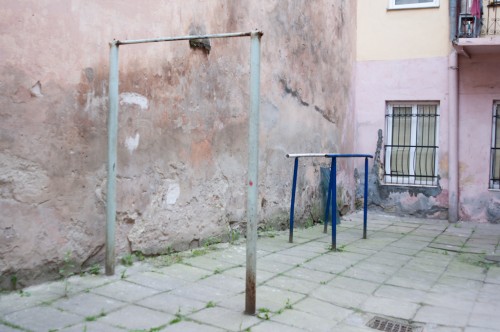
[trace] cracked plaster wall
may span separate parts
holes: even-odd
[[[355,35],[355,2],[342,0],[294,1],[171,1],[164,3],[105,1],[45,1],[9,2],[0,11],[0,52],[3,58],[0,71],[0,286],[8,287],[10,277],[16,275],[21,286],[56,276],[67,251],[78,266],[102,260],[104,246],[107,128],[108,42],[114,39],[130,39],[187,34],[193,26],[207,33],[246,31],[256,28],[263,30],[262,49],[259,197],[261,201],[260,222],[283,226],[288,220],[292,165],[284,156],[287,152],[353,151],[353,70]],[[190,48],[187,42],[120,47],[120,98],[117,195],[117,255],[136,250],[149,254],[160,253],[168,248],[181,249],[196,246],[209,237],[227,234],[230,228],[245,230],[249,65],[249,39],[212,40],[210,53]],[[321,160],[305,160],[301,162],[296,213],[301,217],[309,215],[318,200]],[[347,193],[353,188],[352,165],[347,161],[339,167],[339,178]],[[350,195],[346,195],[346,206],[352,206]]]

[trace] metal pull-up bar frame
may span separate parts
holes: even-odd
[[[250,78],[250,96],[248,169],[247,222],[246,269],[246,290],[245,313],[254,315],[256,310],[256,250],[258,215],[258,165],[259,131],[260,91],[260,39],[263,35],[262,31],[257,31],[246,32],[198,35],[132,40],[113,40],[110,44],[109,85],[108,145],[106,220],[106,242],[105,269],[106,275],[114,275],[116,259],[115,254],[116,193],[117,157],[118,118],[119,102],[119,80],[118,49],[120,45],[124,45],[202,39],[228,38],[235,37],[251,37]]]

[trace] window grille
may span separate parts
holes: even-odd
[[[438,104],[434,103],[389,103],[387,109],[386,120],[387,128],[386,143],[384,148],[385,156],[385,171],[384,173],[385,183],[391,184],[414,185],[437,185],[438,119]]]
[[[500,189],[500,102],[495,102],[493,106],[493,119],[492,134],[491,157],[491,165],[489,187],[491,189]]]

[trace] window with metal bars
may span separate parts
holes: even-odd
[[[500,189],[500,102],[498,101],[493,104],[493,118],[492,133],[491,156],[491,165],[490,174],[489,189]]]
[[[402,102],[394,103],[387,103],[386,124],[386,143],[384,147],[385,163],[384,175],[385,183],[390,184],[433,186],[437,185],[438,131],[439,107],[438,103],[418,103]]]

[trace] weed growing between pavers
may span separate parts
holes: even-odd
[[[261,319],[268,320],[270,319],[270,314],[272,313],[270,309],[263,307],[262,308],[258,308],[257,313],[257,317]]]
[[[123,256],[120,261],[121,261],[122,265],[127,266],[132,266],[134,262],[134,255],[132,254],[128,254],[124,256]]]
[[[75,265],[73,261],[71,255],[72,257],[71,251],[67,251],[64,257],[62,266],[59,270],[59,274],[64,278],[64,296],[68,298],[68,292],[69,284],[68,279],[72,274],[73,276],[73,271],[75,267]]]
[[[176,324],[186,319],[186,317],[185,316],[181,314],[181,312],[180,307],[175,315],[175,318],[170,321],[169,324],[171,325]]]
[[[486,262],[485,259],[485,254],[464,254],[462,253],[457,256],[458,261],[474,266],[478,267],[483,268],[483,272],[486,273],[491,267],[496,265],[496,263],[492,262]]]
[[[206,304],[205,308],[212,308],[216,306],[215,302],[211,301],[210,301]]]
[[[16,329],[23,331],[25,331],[22,327],[4,320],[0,319],[0,324],[2,324],[6,326],[11,328]],[[1,329],[1,325],[0,327]]]
[[[162,326],[155,327],[148,329],[141,329],[131,330],[128,332],[158,332],[160,331],[168,325],[169,324],[164,324],[166,325],[160,325]]]
[[[97,315],[91,316],[87,316],[84,320],[88,322],[95,321],[99,318],[106,316],[106,312],[105,314],[104,310],[100,310],[102,311]]]
[[[267,308],[263,307],[257,309],[257,317],[264,320],[269,320],[271,314],[275,314],[277,315],[281,314],[286,310],[294,309],[293,308],[292,304],[290,303],[290,299],[287,299],[285,306],[274,312]]]

